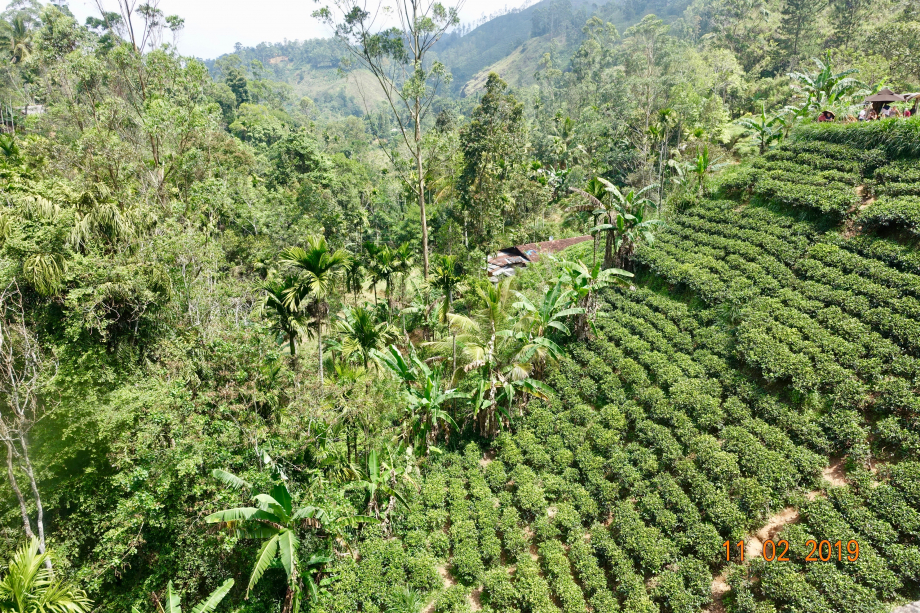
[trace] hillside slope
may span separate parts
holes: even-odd
[[[607,291],[595,341],[569,344],[569,354],[547,378],[559,395],[549,402],[533,401],[527,414],[489,448],[470,443],[461,451],[434,459],[405,520],[398,528],[407,547],[406,557],[430,560],[440,568],[447,588],[435,610],[459,611],[469,607],[508,612],[708,611],[861,612],[890,610],[893,605],[920,598],[920,385],[920,252],[916,249],[920,121],[816,129],[725,177],[719,199],[690,199],[653,244],[641,248],[636,287]],[[363,607],[358,591],[342,590],[329,610]],[[576,248],[590,258],[590,244]]]
[[[593,2],[586,0],[541,0],[533,5],[497,16],[466,32],[451,32],[441,39],[433,51],[433,57],[443,62],[452,73],[452,82],[448,94],[465,97],[480,90],[489,71],[497,71],[512,87],[531,85],[540,60],[554,42],[558,47],[562,65],[582,40],[581,28],[590,17],[595,16],[615,24],[620,32],[639,21],[646,14],[653,12],[668,22],[680,15],[688,5],[687,0],[642,0],[627,3]],[[353,79],[343,80],[338,73],[341,58],[346,52],[329,38],[277,43],[262,43],[255,47],[243,47],[235,51],[245,67],[257,59],[274,80],[290,84],[297,98],[308,96],[331,113],[338,109],[343,114],[361,114],[363,110],[360,92]],[[206,62],[217,78],[215,67],[224,56]],[[365,88],[372,98],[378,95],[372,88]]]

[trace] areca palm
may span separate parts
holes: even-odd
[[[343,250],[331,250],[324,237],[308,237],[306,249],[299,247],[293,247],[284,251],[281,256],[281,261],[299,270],[299,277],[296,285],[287,292],[286,304],[291,308],[299,308],[305,305],[308,312],[313,317],[318,343],[319,373],[321,386],[324,382],[323,364],[322,327],[328,312],[328,299],[334,291],[343,266],[347,258],[347,253]]]
[[[49,550],[39,553],[39,540],[34,537],[29,542],[18,549],[10,561],[5,574],[0,582],[0,610],[11,613],[85,613],[91,609],[92,604],[84,592],[60,578],[55,578],[50,567],[45,562],[52,559],[53,553]]]
[[[307,322],[307,317],[298,304],[294,304],[290,300],[291,293],[296,290],[298,284],[295,276],[289,276],[280,280],[266,281],[259,288],[266,293],[262,311],[270,318],[273,330],[287,339],[291,356],[296,360],[296,341]]]
[[[391,278],[395,274],[397,265],[395,252],[388,245],[380,245],[370,242],[365,242],[364,248],[368,255],[369,259],[368,264],[371,280],[374,290],[375,304],[377,304],[377,286],[380,282],[385,284],[385,290],[389,307],[389,295],[391,283]]]
[[[203,600],[192,608],[191,613],[213,613],[219,604],[227,594],[235,583],[233,579],[229,579],[217,588]],[[181,603],[181,599],[180,595],[174,592],[171,580],[167,587],[165,606],[157,599],[157,606],[158,613],[182,613]],[[132,613],[139,613],[138,608],[132,607]]]
[[[456,255],[441,255],[436,258],[430,273],[429,280],[430,284],[444,293],[445,299],[439,314],[439,320],[443,323],[447,323],[453,299],[453,293],[460,284],[462,277],[460,273],[458,259]]]
[[[344,530],[362,523],[375,522],[374,517],[337,515],[317,506],[309,505],[294,509],[293,496],[283,483],[279,483],[267,494],[256,494],[252,499],[256,506],[231,508],[205,517],[207,523],[220,525],[232,530],[241,538],[263,539],[247,587],[247,595],[259,582],[268,569],[279,568],[285,572],[288,580],[284,609],[285,613],[298,612],[305,582],[314,600],[318,595],[319,585],[315,577],[332,558],[329,552],[334,541],[344,541]],[[301,557],[301,540],[297,532],[302,529],[310,529],[326,540],[324,547],[314,550],[305,559]],[[216,468],[212,475],[234,489],[250,489],[252,485],[235,475]]]
[[[394,272],[400,277],[401,296],[400,300],[402,301],[404,297],[405,282],[415,265],[416,254],[413,251],[411,246],[408,242],[404,242],[392,250],[393,256]]]
[[[359,258],[350,253],[343,264],[346,291],[353,293],[355,304],[357,306],[358,295],[363,289],[363,285],[365,277],[365,267]]]
[[[373,351],[382,349],[396,338],[396,330],[387,322],[376,322],[373,310],[365,307],[346,308],[340,315],[336,325],[336,330],[341,338],[342,354],[345,359],[355,355],[359,356],[366,370]]]

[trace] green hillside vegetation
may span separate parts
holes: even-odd
[[[163,43],[183,22],[149,4],[136,7],[136,31],[118,11],[77,23],[65,6],[17,3],[0,15],[0,498],[0,612],[171,611],[261,613],[697,613],[870,613],[920,598],[920,117],[846,122],[883,83],[903,91],[920,89],[910,50],[917,23],[913,5],[738,3],[575,5],[552,0],[435,43],[413,81],[391,84],[409,103],[396,112],[379,104],[368,113],[332,75],[339,57],[331,40],[265,45],[202,63]],[[588,234],[592,238],[492,282],[485,275],[487,258],[500,248]],[[444,73],[432,60],[454,53],[467,76],[437,90]],[[388,47],[396,74],[410,63],[397,33],[370,39]],[[493,57],[463,45],[528,30]],[[435,28],[457,25],[446,11]],[[825,108],[841,120],[818,123]]]

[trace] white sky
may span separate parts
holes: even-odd
[[[181,53],[205,59],[210,59],[233,51],[234,43],[239,42],[246,46],[254,46],[261,42],[280,42],[284,40],[300,40],[329,36],[329,31],[310,16],[313,11],[326,4],[326,0],[315,1],[311,0],[160,0],[160,7],[166,15],[176,14],[185,19],[185,28],[179,33],[178,46]],[[511,9],[524,4],[524,0],[467,0],[461,11],[461,20],[465,23],[472,22],[484,14],[496,12],[506,5]],[[68,6],[82,24],[89,15],[98,16],[95,0],[69,0]],[[117,5],[113,0],[103,1],[110,11]]]

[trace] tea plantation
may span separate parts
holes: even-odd
[[[343,567],[342,584],[323,600],[323,611],[385,610],[393,584],[441,593],[428,610],[447,613],[472,610],[543,613],[693,611],[824,613],[885,611],[920,597],[920,254],[920,166],[915,135],[884,133],[879,126],[820,126],[747,165],[725,172],[711,198],[686,199],[654,242],[640,248],[634,286],[607,291],[593,341],[567,344],[568,355],[546,377],[557,393],[550,401],[531,401],[527,415],[494,441],[434,456],[395,538],[363,544],[361,564]]]

